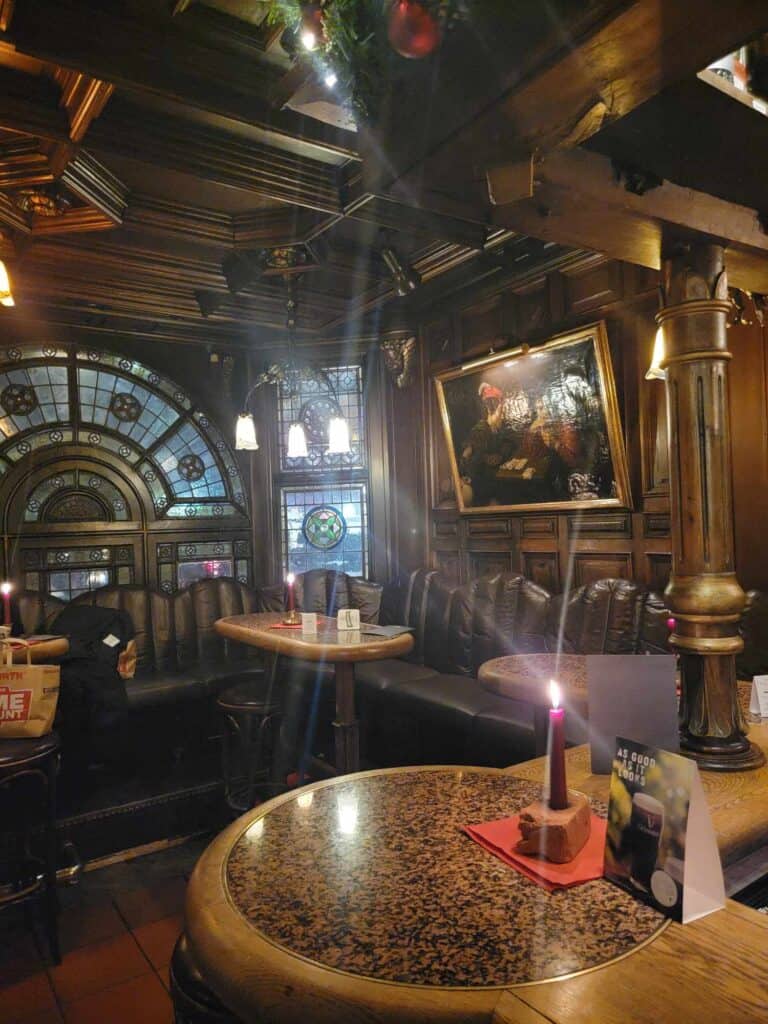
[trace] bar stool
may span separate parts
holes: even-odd
[[[257,787],[269,786],[269,759],[266,754],[271,752],[272,741],[281,717],[281,705],[253,683],[243,682],[227,688],[217,699],[217,706],[224,716],[223,748],[223,771],[226,804],[234,813],[241,814],[253,807]]]
[[[56,803],[56,784],[60,747],[59,737],[55,732],[39,738],[21,739],[0,739],[0,789],[9,790],[9,802],[13,795],[10,791],[19,785],[23,779],[29,779],[41,786],[43,801],[43,855],[35,856],[31,851],[31,841],[39,821],[39,816],[33,816],[22,823],[20,828],[7,828],[0,817],[0,831],[9,835],[16,849],[11,861],[13,875],[0,890],[0,908],[38,898],[42,898],[47,935],[52,959],[57,964],[61,961],[58,930],[58,902],[56,888],[56,838],[55,825]],[[25,800],[21,806],[25,811],[28,804]]]
[[[174,1009],[174,1024],[240,1024],[239,1020],[226,1009],[208,986],[192,956],[186,936],[183,932],[177,941],[173,952],[169,970],[170,991]]]

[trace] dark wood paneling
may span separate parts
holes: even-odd
[[[547,277],[542,277],[513,292],[513,299],[514,321],[516,334],[520,337],[526,337],[534,335],[542,335],[546,333],[551,321],[550,312],[550,303]]]
[[[499,293],[461,311],[458,318],[461,343],[461,351],[464,356],[475,356],[485,354],[493,347],[499,348],[499,340],[503,337],[507,325],[505,317],[505,293]]]
[[[575,586],[587,585],[597,580],[607,578],[617,578],[630,579],[634,578],[632,552],[588,552],[576,554],[574,560],[573,582]]]
[[[669,580],[671,569],[671,555],[664,553],[647,553],[645,557],[646,565],[646,576],[647,582],[651,589],[662,594]]]
[[[512,568],[511,552],[470,552],[468,559],[469,578],[476,578],[484,576],[493,576],[501,572],[509,572]]]
[[[448,580],[455,581],[459,581],[461,576],[460,563],[460,557],[458,552],[452,552],[434,551],[432,557],[432,563],[435,569]]]
[[[446,318],[441,318],[427,324],[423,331],[423,335],[427,358],[433,371],[438,367],[450,364],[458,355],[455,348],[455,337],[450,319]]]
[[[557,537],[557,523],[558,521],[556,516],[526,516],[521,519],[521,534],[523,537],[536,536],[546,536]]]
[[[643,517],[644,523],[644,535],[647,537],[669,537],[670,531],[670,514],[661,512],[663,513],[648,513]]]
[[[521,571],[525,576],[552,593],[558,592],[561,588],[560,583],[559,557],[556,551],[547,552],[521,551]]]
[[[482,518],[467,519],[466,529],[466,533],[469,538],[483,537],[486,538],[504,538],[512,536],[512,523],[510,517],[498,518]]]
[[[615,261],[607,261],[597,257],[592,264],[578,269],[564,271],[562,275],[563,283],[563,294],[566,316],[591,312],[621,299],[623,293],[621,264]]]
[[[629,512],[620,512],[616,513],[598,513],[587,515],[568,515],[568,531],[570,536],[599,536],[603,535],[618,536],[631,536],[631,517]]]

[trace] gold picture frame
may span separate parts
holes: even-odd
[[[603,321],[554,337],[535,347],[518,346],[437,374],[434,378],[459,511],[468,514],[549,510],[565,511],[611,507],[631,508],[631,500],[627,464],[605,325]]]

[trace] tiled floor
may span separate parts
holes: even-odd
[[[63,960],[59,966],[51,966],[44,940],[39,944],[18,908],[0,912],[0,1024],[170,1024],[173,1018],[168,989],[168,963],[183,922],[183,904],[186,881],[207,840],[195,840],[180,847],[84,874],[78,886],[61,890],[60,930]]]

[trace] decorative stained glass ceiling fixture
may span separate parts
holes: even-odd
[[[286,363],[274,364],[260,374],[245,396],[242,411],[237,418],[235,434],[235,449],[254,451],[259,448],[254,417],[248,408],[252,396],[260,387],[270,384],[285,384],[291,389],[298,389],[301,381],[312,380],[317,382],[328,391],[334,412],[328,423],[328,454],[347,454],[351,451],[349,425],[341,410],[336,392],[329,377],[323,369],[310,364],[297,361],[295,356],[296,298],[296,284],[298,277],[285,276],[288,291],[286,324],[289,336],[288,357]],[[307,438],[303,422],[295,421],[289,425],[287,459],[307,458],[308,454]]]

